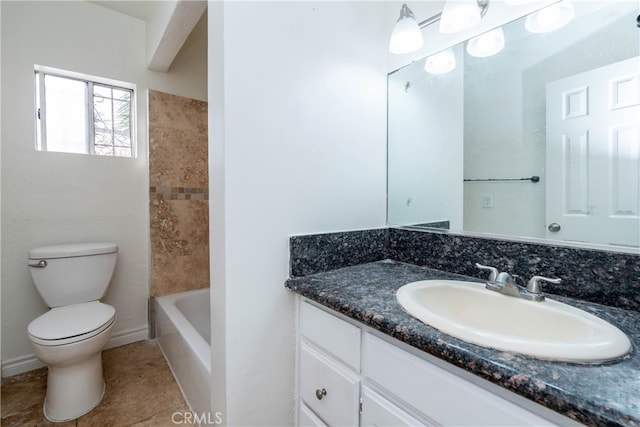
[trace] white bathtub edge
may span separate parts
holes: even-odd
[[[208,294],[209,289],[199,289],[155,298],[156,307],[156,340],[187,403],[193,412],[200,414],[209,412],[210,404],[211,348],[201,335],[175,305],[178,300],[192,295],[197,298],[202,294]],[[208,308],[208,296],[206,300]]]

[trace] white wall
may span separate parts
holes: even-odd
[[[222,412],[228,425],[292,425],[294,407],[294,296],[283,288],[288,274],[288,237],[293,234],[356,229],[385,226],[386,76],[387,28],[384,2],[209,2],[210,185],[211,193],[212,343],[212,410]]]
[[[454,49],[457,66],[455,70],[443,75],[436,75],[425,72],[423,64],[419,63],[405,67],[390,75],[389,79],[388,96],[389,115],[388,120],[388,223],[396,225],[415,225],[440,221],[448,221],[452,230],[463,229],[463,128],[459,125],[463,122],[464,82],[464,49],[459,46]]]
[[[22,2],[2,1],[2,88],[12,88],[2,92],[2,104],[12,106],[2,112],[2,347],[3,377],[37,366],[26,335],[26,328],[30,321],[47,310],[33,286],[26,263],[28,249],[39,246],[68,242],[115,241],[120,249],[116,271],[104,301],[116,307],[117,319],[111,346],[147,337],[147,314],[149,251],[147,145],[147,88],[206,100],[206,81],[194,82],[206,63],[206,58],[186,57],[195,61],[180,74],[162,76],[146,71],[144,22],[87,2]],[[34,63],[137,84],[138,157],[134,159],[40,152],[34,149],[34,96],[33,71]]]

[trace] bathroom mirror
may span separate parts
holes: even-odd
[[[526,17],[503,25],[504,49],[493,56],[475,57],[467,52],[468,41],[452,47],[456,60],[456,68],[444,75],[425,72],[424,59],[388,74],[388,225],[447,229],[453,232],[475,233],[616,246],[636,251],[640,243],[640,56],[640,30],[635,23],[640,10],[637,1],[574,2],[575,16],[566,26],[548,33],[531,33],[525,27]]]

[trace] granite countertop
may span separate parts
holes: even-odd
[[[597,365],[585,365],[541,360],[518,354],[482,347],[454,338],[426,325],[407,314],[395,300],[395,291],[408,282],[429,279],[458,279],[478,281],[477,279],[391,260],[385,260],[290,279],[285,283],[288,289],[441,359],[586,425],[601,426],[640,426],[640,313],[552,295],[548,297],[575,306],[600,317],[616,326],[628,335],[633,345],[632,353],[616,363]],[[513,319],[517,322],[526,322],[528,319]]]

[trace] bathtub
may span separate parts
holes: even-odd
[[[200,289],[156,298],[156,339],[191,410],[197,414],[210,413],[210,379],[211,375],[210,340],[210,306],[209,289]]]

